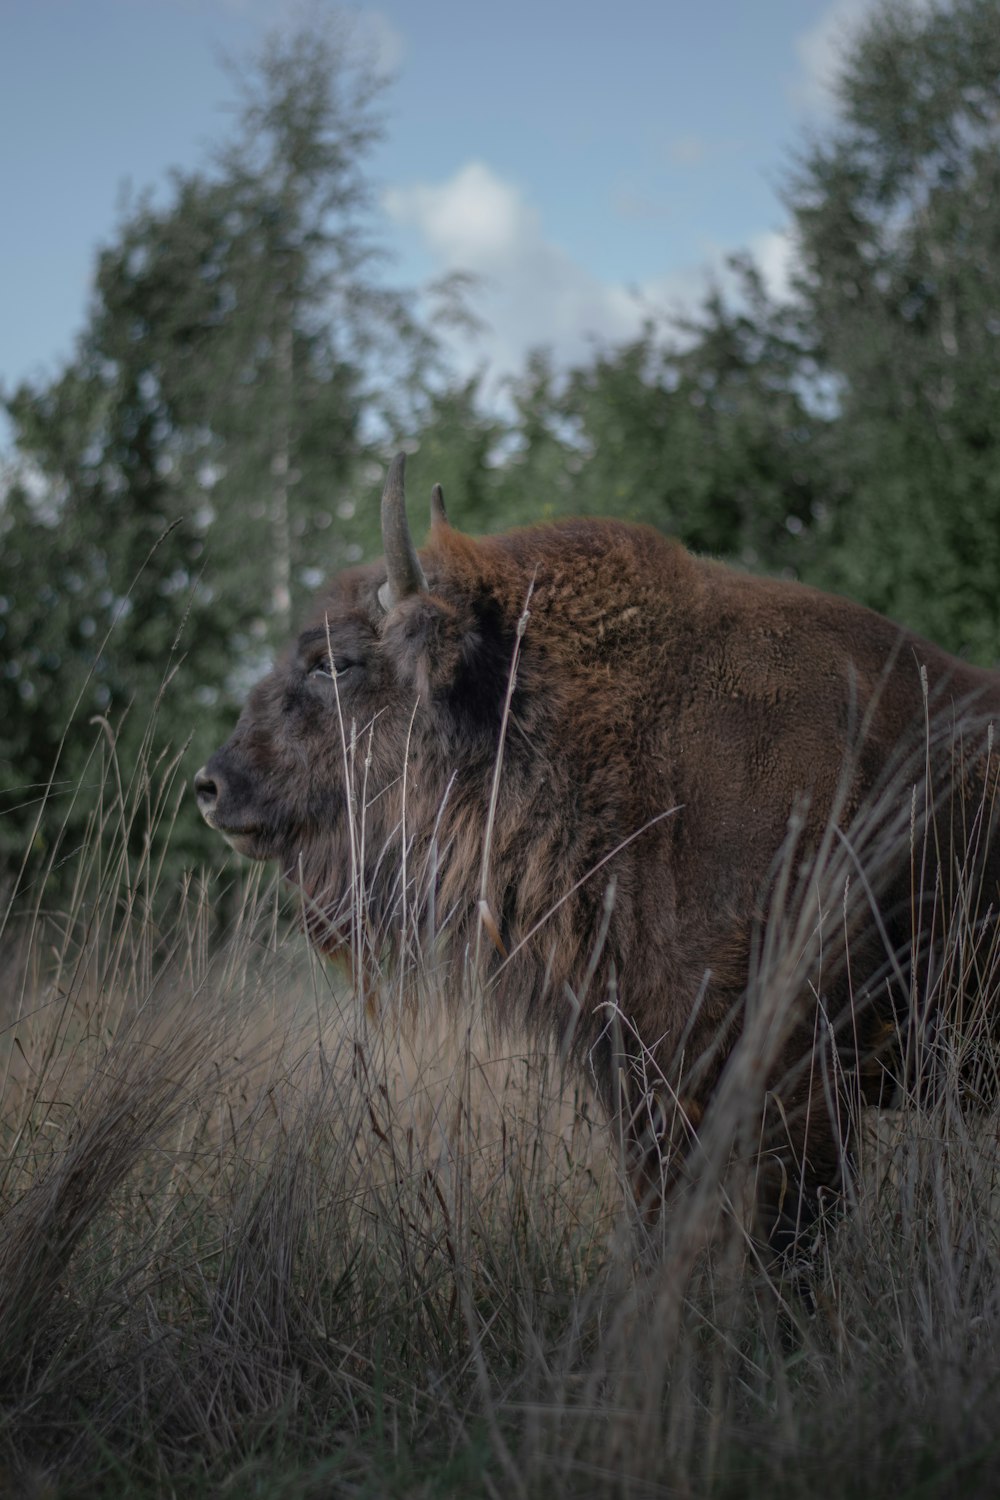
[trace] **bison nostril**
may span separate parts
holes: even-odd
[[[199,808],[204,815],[210,812],[215,806],[218,799],[219,789],[216,779],[208,774],[204,767],[196,773],[194,780],[194,787]]]

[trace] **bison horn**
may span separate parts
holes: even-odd
[[[405,501],[404,481],[405,453],[397,453],[390,466],[381,501],[381,521],[383,544],[387,568],[387,581],[379,590],[379,601],[387,611],[407,596],[426,590],[426,582],[408,526]]]
[[[432,528],[442,525],[448,526],[448,517],[444,501],[442,486],[437,482],[432,488],[431,501],[431,522]]]

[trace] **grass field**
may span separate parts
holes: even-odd
[[[1,947],[0,1493],[26,1497],[143,1496],[624,1496],[987,1496],[1000,1492],[1000,1351],[996,1108],[968,1109],[968,1069],[956,1046],[937,1086],[855,1121],[856,1174],[846,1196],[787,1276],[763,1265],[746,1230],[749,1183],[739,1096],[696,1173],[652,1233],[640,1224],[621,1174],[621,1150],[582,1079],[513,1037],[492,1038],[476,1013],[445,1015],[419,963],[368,1004],[305,946],[269,878],[247,877],[227,939],[214,930],[218,892],[192,884],[166,920],[156,865],[168,828],[137,838],[150,793],[135,784],[108,797],[82,850],[60,850],[76,879],[60,911],[47,910],[43,881],[8,911]],[[996,1006],[993,960],[977,973],[982,1013]],[[978,1066],[992,1068],[992,1039],[977,1023]],[[953,968],[966,951],[957,920]]]

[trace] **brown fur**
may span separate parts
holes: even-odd
[[[428,588],[380,609],[381,562],[335,577],[301,639],[252,694],[233,735],[199,776],[207,816],[246,854],[278,861],[309,898],[311,935],[329,952],[349,943],[377,954],[401,942],[404,905],[422,942],[441,934],[454,990],[467,992],[476,953],[497,1012],[561,1035],[572,1024],[575,1053],[593,1070],[608,1104],[628,1116],[638,1190],[650,1180],[650,1153],[670,1134],[683,1145],[699,1126],[740,1026],[741,1007],[792,811],[806,805],[797,858],[818,848],[831,814],[849,831],[860,829],[893,770],[906,789],[924,774],[926,705],[938,725],[959,719],[976,739],[958,813],[969,818],[983,794],[982,725],[1000,705],[1000,682],[857,605],[793,583],[752,578],[689,553],[651,529],[612,521],[567,521],[473,541],[438,519],[421,557]],[[867,907],[854,924],[850,981],[831,961],[829,1007],[866,1060],[900,1018],[879,1002],[877,980],[890,960],[907,963],[911,902],[907,810],[880,855],[881,928]],[[806,1061],[814,1033],[814,1006],[807,1006],[770,1080],[790,1142],[780,1173],[798,1189],[796,1219],[838,1174],[842,1143]],[[483,905],[480,901],[483,844],[519,617],[528,609],[506,730]],[[352,850],[346,789],[352,760],[355,801],[354,871],[363,858],[363,909],[351,895]],[[652,1070],[675,1105],[635,1108]],[[992,824],[981,841],[992,900],[997,873]],[[854,1070],[869,1095],[882,1088],[882,1067]],[[337,681],[308,673],[329,651],[339,666]],[[609,1028],[608,993],[617,999],[622,1026]],[[789,1219],[771,1203],[771,1230]]]

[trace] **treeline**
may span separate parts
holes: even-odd
[[[479,381],[458,382],[449,374],[441,329],[474,313],[474,291],[460,277],[434,287],[431,304],[389,283],[372,224],[367,152],[380,133],[380,82],[336,34],[308,32],[271,42],[244,77],[235,128],[205,171],[174,174],[165,197],[134,202],[98,262],[93,303],[73,360],[53,383],[6,393],[16,441],[15,473],[0,507],[0,880],[16,878],[28,839],[42,860],[63,823],[70,840],[85,827],[113,743],[119,771],[156,762],[155,747],[189,743],[184,777],[228,731],[245,688],[324,575],[378,549],[375,499],[385,457],[401,442],[411,450],[411,496],[439,481],[462,529],[485,530],[576,511],[646,519],[696,548],[842,590],[985,664],[1000,659],[1000,0],[939,0],[917,8],[888,3],[873,14],[846,55],[835,125],[800,149],[784,188],[798,267],[788,298],[776,303],[749,257],[679,326],[651,321],[637,338],[565,372],[542,350],[530,357],[499,412],[484,403]],[[219,857],[183,797],[171,846],[179,868]]]

